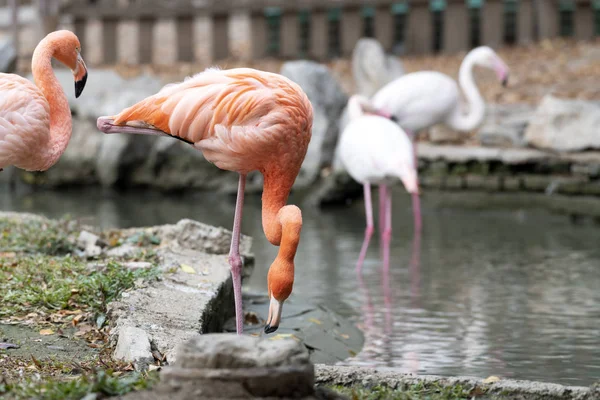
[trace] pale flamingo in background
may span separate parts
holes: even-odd
[[[30,171],[44,171],[54,165],[66,149],[72,133],[72,124],[71,113],[67,98],[52,70],[51,59],[55,58],[72,70],[74,76],[76,98],[82,93],[87,79],[87,70],[80,53],[80,43],[76,35],[69,31],[63,30],[48,34],[38,45],[34,52],[32,62],[32,71],[35,84],[19,75],[0,73],[0,169],[11,165]]]
[[[378,91],[372,98],[372,105],[385,114],[393,116],[413,141],[415,158],[417,157],[415,141],[415,135],[420,131],[438,124],[444,124],[457,131],[470,131],[478,127],[483,121],[485,114],[485,103],[474,81],[473,70],[476,65],[494,70],[503,85],[507,85],[509,69],[500,57],[490,47],[482,46],[472,50],[465,56],[459,71],[459,85],[447,75],[433,71],[421,71],[407,74],[389,83]],[[416,207],[420,207],[418,196],[413,196],[413,203]],[[461,88],[466,99],[466,103],[461,97]],[[415,165],[419,164],[415,159]]]
[[[389,249],[391,238],[391,192],[387,187],[400,179],[409,193],[418,195],[417,173],[414,162],[413,148],[409,138],[399,126],[388,118],[377,115],[378,111],[372,106],[367,98],[359,95],[353,95],[348,102],[348,112],[350,121],[342,133],[338,148],[338,154],[350,176],[355,180],[363,184],[367,224],[365,235],[356,268],[360,274],[374,228],[371,195],[371,184],[379,185],[380,205],[380,222],[384,225],[379,227],[383,245],[383,258],[385,270],[389,268]]]
[[[294,259],[299,241],[302,224],[301,210],[293,205],[286,205],[290,190],[298,174],[310,141],[313,116],[312,107],[307,97],[298,85],[280,75],[246,68],[227,70],[209,69],[180,83],[165,86],[162,90],[112,117],[99,117],[97,124],[99,129],[106,133],[125,133],[170,136],[185,141],[201,151],[206,159],[222,169],[239,172],[239,181],[231,246],[229,257],[234,289],[237,334],[242,334],[243,318],[241,286],[241,258],[239,252],[239,244],[246,175],[253,170],[259,170],[264,175],[264,190],[262,200],[262,222],[266,237],[273,245],[280,245],[279,252],[268,272],[268,288],[270,299],[269,313],[265,333],[274,332],[279,326],[284,302],[291,293],[294,279]]]

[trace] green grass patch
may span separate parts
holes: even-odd
[[[33,220],[21,221],[10,219],[0,219],[0,251],[5,252],[40,253],[50,255],[64,254],[73,252],[76,248],[75,240],[76,236],[79,232],[79,226],[76,221],[67,219],[63,220]]]
[[[449,387],[445,387],[434,385],[414,385],[407,388],[398,388],[394,389],[384,386],[376,386],[372,388],[355,387],[333,386],[328,388],[353,400],[467,400],[480,395],[484,394],[484,391],[478,388],[466,388],[461,385],[457,385]]]
[[[148,389],[159,380],[157,372],[141,373],[132,373],[121,376],[111,371],[100,371],[84,375],[75,379],[58,381],[49,379],[38,380],[30,378],[22,382],[14,383],[0,383],[0,395],[3,399],[12,400],[38,399],[43,400],[79,400],[92,393],[98,394],[98,399],[107,396],[119,396],[134,391]]]
[[[138,279],[148,279],[157,275],[156,269],[148,269],[130,270],[113,261],[108,261],[103,268],[91,268],[81,260],[70,256],[60,257],[35,255],[19,257],[0,257],[0,319],[8,317],[17,317],[33,313],[54,313],[60,310],[79,310],[97,315],[105,312],[107,303],[113,300],[122,292],[134,286]]]

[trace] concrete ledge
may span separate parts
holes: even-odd
[[[599,397],[593,391],[585,387],[565,386],[549,383],[515,380],[506,380],[484,379],[463,376],[455,377],[447,377],[428,375],[420,376],[402,373],[393,369],[375,369],[360,367],[351,367],[315,365],[316,385],[334,385],[347,387],[356,386],[365,387],[386,386],[393,389],[407,388],[416,385],[446,387],[460,385],[468,387],[479,388],[477,398],[493,398],[517,400],[591,400]]]

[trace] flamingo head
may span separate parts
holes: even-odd
[[[405,188],[409,193],[414,194],[419,194],[419,189],[417,173],[416,169],[411,165],[403,164],[400,173],[400,178]]]
[[[60,30],[49,34],[46,38],[50,41],[54,49],[53,57],[72,70],[75,83],[75,92],[76,98],[80,96],[86,84],[88,74],[86,65],[80,53],[81,51],[81,45],[79,40],[75,34],[67,30]]]
[[[503,60],[498,56],[494,50],[486,46],[481,46],[471,51],[471,55],[473,58],[474,64],[495,71],[498,79],[505,88],[508,85],[509,69]]]
[[[264,330],[267,334],[275,332],[278,328],[281,320],[283,305],[292,292],[294,277],[294,267],[293,262],[283,258],[277,257],[269,270],[268,277],[268,285],[270,301],[267,322]]]

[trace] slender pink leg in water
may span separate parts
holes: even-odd
[[[244,194],[246,179],[246,174],[240,174],[237,195],[231,246],[229,256],[229,262],[231,267],[231,271],[233,283],[236,318],[236,330],[238,335],[243,333],[243,320],[242,297],[241,277],[242,267],[242,262],[239,250],[239,245],[241,230],[241,223],[243,210]]]
[[[378,229],[382,239],[380,241],[380,256],[383,257],[383,235],[385,224],[385,199],[387,195],[388,189],[386,185],[381,184],[379,187],[379,209],[378,207],[379,217]]]
[[[412,203],[414,218],[414,226],[415,232],[421,232],[422,226],[422,222],[420,202],[420,198],[419,194],[413,193],[412,196]],[[414,164],[417,175],[417,183],[418,181],[418,160],[416,140],[416,135],[411,131],[407,130],[407,134],[413,145],[413,150]]]
[[[384,212],[385,214],[384,225],[384,229],[382,234],[383,250],[383,262],[384,270],[387,274],[389,271],[389,261],[390,247],[392,227],[391,200],[391,190],[387,190],[385,198]]]
[[[369,183],[364,183],[364,198],[366,214],[366,221],[367,225],[366,227],[364,240],[362,246],[356,268],[356,271],[359,275],[362,271],[362,267],[366,254],[369,243],[374,230],[373,221],[373,217],[371,195],[371,188]]]

